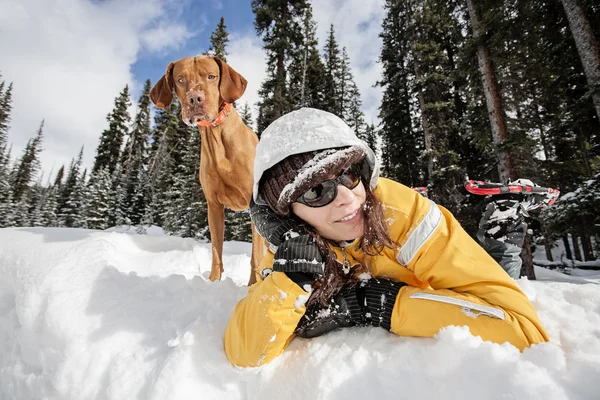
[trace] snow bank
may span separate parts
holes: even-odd
[[[326,399],[405,398],[431,399],[446,398],[479,399],[513,398],[524,399],[595,399],[600,389],[600,287],[593,284],[519,281],[532,300],[553,341],[520,352],[510,344],[493,344],[472,336],[465,327],[447,327],[434,339],[400,338],[377,328],[352,328],[311,340],[295,339],[279,359],[260,369],[241,369],[230,366],[223,351],[222,336],[233,307],[245,294],[249,270],[250,244],[237,242],[225,243],[225,280],[211,284],[207,279],[210,268],[210,245],[173,237],[71,229],[25,228],[0,230],[0,399],[277,399],[281,398]],[[561,275],[576,281],[577,277]]]

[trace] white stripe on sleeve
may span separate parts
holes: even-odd
[[[443,216],[437,205],[433,201],[429,200],[430,206],[428,213],[410,235],[405,244],[400,248],[396,259],[403,265],[408,265],[412,260],[421,248],[427,241],[440,224]]]

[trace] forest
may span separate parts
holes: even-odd
[[[243,119],[259,135],[271,122],[290,111],[307,106],[329,111],[344,119],[357,135],[375,149],[382,166],[382,175],[412,187],[427,186],[429,197],[453,212],[468,232],[475,235],[485,198],[468,194],[463,187],[466,178],[505,183],[523,177],[543,186],[559,188],[562,196],[555,205],[530,216],[530,246],[544,246],[551,262],[551,247],[560,241],[569,260],[594,261],[600,253],[600,64],[600,3],[596,0],[387,0],[380,35],[382,45],[379,59],[383,72],[376,83],[383,91],[377,124],[366,122],[348,51],[339,45],[335,26],[331,25],[325,43],[319,43],[310,0],[252,0],[255,32],[262,39],[267,61],[258,104],[235,104]],[[0,227],[33,226],[102,229],[118,225],[135,225],[141,234],[150,225],[160,226],[173,235],[209,241],[206,206],[198,177],[201,138],[197,129],[186,126],[178,117],[180,107],[176,100],[167,109],[157,110],[151,118],[150,80],[146,81],[134,115],[127,113],[132,101],[128,86],[115,96],[114,107],[107,116],[107,128],[100,129],[94,164],[90,171],[82,167],[82,149],[44,183],[39,179],[44,120],[21,154],[12,154],[9,137],[13,90],[20,82],[7,82],[0,77]],[[227,212],[225,240],[250,241],[250,222],[248,212]],[[205,53],[227,60],[229,35],[223,16],[216,25]]]

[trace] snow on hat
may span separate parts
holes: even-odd
[[[287,216],[290,212],[290,204],[307,190],[316,185],[340,173],[352,165],[364,161],[366,154],[363,148],[358,146],[350,146],[343,148],[333,148],[302,153],[289,156],[269,169],[264,173],[259,186],[260,195],[264,200],[278,215]],[[368,176],[368,166],[363,165],[363,175]]]

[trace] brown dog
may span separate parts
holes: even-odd
[[[156,84],[150,94],[151,99],[158,108],[166,108],[171,102],[174,91],[182,107],[181,117],[188,126],[197,125],[201,133],[201,147],[200,180],[208,205],[208,219],[212,245],[212,266],[209,280],[220,280],[223,271],[222,254],[224,235],[224,206],[237,211],[249,208],[252,193],[255,150],[259,138],[244,122],[230,103],[240,98],[246,89],[247,81],[228,65],[217,57],[200,56],[185,58],[169,64],[165,74]],[[256,274],[265,250],[265,242],[252,225],[252,248],[250,284],[256,282]]]

